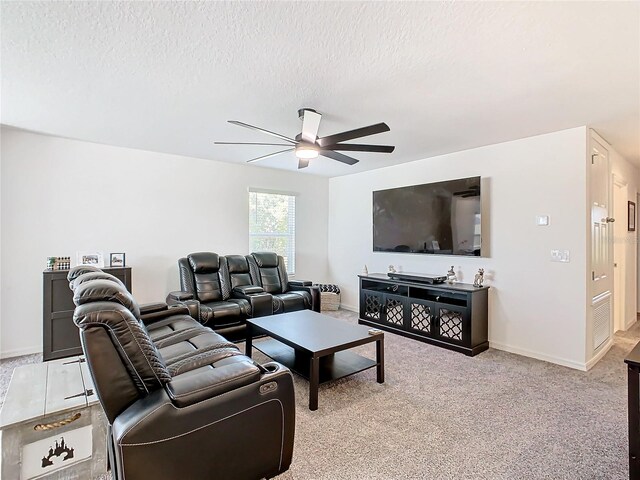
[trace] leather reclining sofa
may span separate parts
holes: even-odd
[[[247,256],[235,255],[221,256],[212,252],[197,252],[178,260],[181,290],[169,293],[166,299],[167,304],[187,306],[194,318],[230,340],[239,340],[244,338],[247,318],[251,318],[306,309],[311,309],[320,313],[320,292],[318,286],[312,286],[312,282],[300,280],[289,280],[286,270],[283,257],[271,252],[253,253]]]
[[[237,346],[192,318],[188,307],[183,305],[172,306],[162,303],[139,306],[120,280],[94,267],[76,267],[69,272],[68,278],[75,305],[74,322],[79,327],[82,345],[97,394],[108,423],[108,454],[114,480],[239,479],[270,478],[288,470],[292,459],[295,423],[294,394],[291,372],[276,362],[260,365],[241,353]]]

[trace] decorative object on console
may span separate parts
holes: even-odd
[[[633,201],[628,201],[628,231],[635,231],[636,229],[636,205]]]
[[[484,274],[484,269],[480,268],[474,278],[474,281],[473,286],[478,288],[483,286]]]
[[[321,118],[321,114],[312,109],[304,108],[297,111],[302,123],[302,130],[295,139],[238,121],[229,120],[229,123],[265,133],[288,143],[223,142],[214,142],[215,144],[234,145],[288,146],[287,149],[261,156],[247,161],[254,162],[275,156],[282,153],[294,151],[297,158],[299,169],[307,167],[311,159],[315,159],[320,155],[352,166],[360,161],[337,151],[353,151],[383,153],[392,153],[396,147],[384,145],[343,144],[339,142],[342,142],[389,131],[391,130],[384,122],[320,138],[317,135]]]
[[[77,265],[81,265],[92,266],[100,268],[104,268],[104,260],[102,252],[77,252],[76,256],[77,258]]]
[[[451,268],[447,273],[447,278],[446,283],[451,284],[452,284],[456,283],[457,279],[457,277],[454,270],[454,266],[451,266]]]
[[[57,257],[47,257],[47,270],[52,270],[55,268]]]
[[[124,267],[125,265],[125,253],[111,253],[110,256],[110,267]]]
[[[59,256],[57,257],[47,257],[47,270],[68,270],[70,267],[70,257],[65,257]]]
[[[389,273],[397,273],[397,272],[394,266],[393,265],[389,265],[388,269]]]
[[[368,269],[366,264],[365,263],[362,273],[364,275],[368,275]]]

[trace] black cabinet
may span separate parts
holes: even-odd
[[[488,287],[476,287],[466,284],[433,284],[395,280],[383,275],[373,274],[360,277],[360,308],[359,323],[369,325],[467,354],[473,356],[488,348]]]
[[[628,428],[629,450],[629,479],[636,480],[640,479],[640,343],[638,343],[624,360],[627,364],[628,398]]]
[[[73,314],[75,306],[73,302],[73,294],[69,287],[67,279],[68,270],[44,270],[43,275],[43,359],[45,361],[82,354],[82,350],[80,342],[79,331],[73,322]],[[131,268],[126,266],[121,268],[104,268],[103,270],[122,280],[128,290],[131,291]]]

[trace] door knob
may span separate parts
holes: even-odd
[[[615,222],[615,218],[611,217],[604,217],[606,218],[602,218],[601,222],[606,223],[611,223]]]

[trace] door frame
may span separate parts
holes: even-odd
[[[626,230],[625,225],[627,218],[626,212],[623,217],[618,219],[614,224],[614,232],[612,245],[613,251],[612,259],[614,268],[613,269],[613,332],[626,330],[626,290],[627,246],[625,241],[626,237]],[[628,182],[624,177],[616,173],[612,174],[612,189],[611,193],[612,203],[612,215],[615,216],[620,207],[624,210],[627,205],[628,197]],[[624,258],[622,267],[616,267],[616,256]],[[624,198],[620,198],[616,199],[619,188],[621,193],[625,193]],[[621,232],[623,235],[616,235]],[[623,204],[618,205],[618,201]]]

